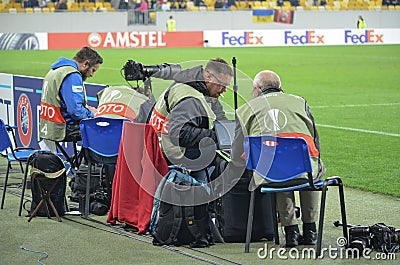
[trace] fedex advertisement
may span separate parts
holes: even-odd
[[[335,45],[354,45],[377,44],[400,44],[400,29],[296,29],[294,30],[252,30],[210,31],[204,31],[205,46],[214,47],[244,47],[267,46],[312,46]]]
[[[166,48],[201,47],[254,47],[277,46],[313,46],[338,45],[400,44],[400,28],[384,29],[370,28],[372,29],[282,29],[260,30],[220,30],[176,32],[151,31],[107,32],[78,32],[56,33],[25,33],[21,34],[7,33],[13,41],[8,44],[1,45],[9,49],[46,49],[50,50],[67,49],[78,49],[84,46],[89,46],[93,48]],[[26,41],[23,46],[12,46],[11,43],[21,43],[22,39]]]
[[[320,30],[285,30],[284,33],[284,44],[288,46],[307,45],[325,45],[327,40],[326,37],[326,33]]]
[[[345,43],[354,44],[383,44],[384,42],[384,35],[385,34],[380,31],[376,31],[373,29],[367,29],[363,30],[356,30],[358,31],[350,30],[345,30],[344,33],[344,39]]]
[[[205,46],[216,47],[248,47],[267,46],[271,46],[271,41],[273,42],[275,38],[271,35],[272,31],[260,30],[228,30],[224,31],[204,31],[204,36]]]

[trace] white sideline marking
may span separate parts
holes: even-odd
[[[340,105],[322,106],[312,106],[310,107],[311,109],[316,108],[332,108],[353,107],[362,107],[379,106],[393,106],[400,105],[399,101],[398,103],[388,103],[370,104],[356,104],[344,105]]]
[[[352,131],[362,132],[366,133],[377,134],[388,136],[400,137],[400,134],[389,133],[385,132],[377,131],[368,130],[360,129],[345,127],[337,126],[322,124],[315,124],[318,126],[322,127],[338,129]]]

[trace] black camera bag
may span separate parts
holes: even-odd
[[[77,170],[76,174],[71,180],[69,184],[71,188],[71,193],[70,200],[74,202],[79,202],[81,196],[85,196],[86,192],[86,187],[88,171],[88,165],[82,163],[79,167],[78,172]],[[96,166],[94,171],[92,168],[92,173],[90,183],[90,194],[94,194],[94,192],[102,189],[102,187],[100,177],[100,172],[101,168],[100,166]]]
[[[250,198],[250,192],[248,188],[252,175],[252,171],[246,171],[235,186],[220,198],[215,201],[215,212],[217,223],[217,227],[225,242],[240,243],[245,242],[247,226],[248,213]],[[273,222],[270,209],[271,209],[271,200],[269,194],[261,193],[260,188],[255,190],[255,197],[254,216],[251,240],[254,241],[259,241],[263,239],[273,240]]]
[[[164,181],[160,184],[162,187],[162,194],[158,211],[157,225],[152,233],[154,245],[172,245],[176,246],[185,245],[190,245],[190,247],[207,247],[215,243],[211,234],[210,226],[210,218],[208,210],[208,204],[197,205],[193,206],[187,206],[175,205],[162,200],[163,197],[171,198],[171,196],[187,196],[180,193],[180,187],[189,186],[194,184],[190,182],[174,182],[176,174],[182,176],[181,179],[185,178],[184,173],[176,170],[170,170],[164,178],[164,180],[169,178],[173,181]],[[188,174],[186,177],[191,178]]]
[[[30,156],[28,162],[30,169],[31,184],[32,200],[31,207],[29,212],[32,213],[41,200],[42,196],[36,178],[39,175],[45,175],[60,172],[59,178],[46,178],[41,180],[41,183],[45,190],[49,190],[52,185],[58,180],[50,194],[50,198],[60,216],[64,215],[67,209],[65,196],[66,192],[66,175],[65,166],[62,160],[56,155],[48,151],[37,151]],[[43,203],[36,215],[43,217],[47,217],[46,207]],[[56,215],[50,206],[49,211],[51,216],[53,217]]]

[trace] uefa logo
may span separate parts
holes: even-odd
[[[268,111],[268,116],[266,116],[264,120],[265,126],[268,130],[273,132],[278,131],[279,131],[284,128],[287,124],[287,118],[285,114],[285,113],[278,109],[272,109]]]
[[[88,37],[88,42],[91,47],[97,47],[101,44],[102,40],[102,38],[100,34],[96,33],[91,33]]]
[[[33,126],[32,123],[32,112],[30,100],[26,94],[21,94],[18,101],[17,110],[17,119],[19,136],[22,144],[25,146],[29,146],[31,141],[32,135]]]

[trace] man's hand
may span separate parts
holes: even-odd
[[[97,109],[95,107],[87,105],[86,107],[94,113],[98,112],[97,111]]]

